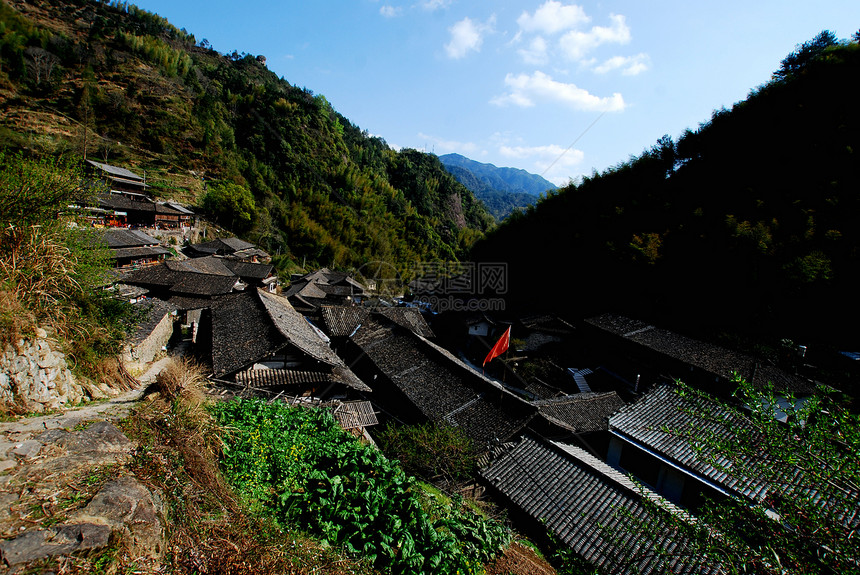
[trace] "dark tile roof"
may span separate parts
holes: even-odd
[[[353,388],[366,391],[371,391],[345,364],[342,359],[338,356],[320,336],[304,316],[295,310],[286,298],[258,289],[256,293],[271,319],[276,327],[288,342],[309,356],[330,367],[335,375],[339,380]]]
[[[527,383],[523,388],[525,391],[540,399],[550,399],[556,397],[562,396],[565,394],[558,388],[550,385],[535,377],[531,377]]]
[[[749,420],[735,415],[717,402],[682,396],[673,385],[664,384],[656,387],[641,397],[638,401],[621,409],[609,418],[609,430],[633,442],[687,470],[691,473],[723,489],[754,500],[762,500],[768,489],[766,482],[759,478],[747,476],[745,471],[736,471],[728,473],[706,461],[706,456],[698,454],[687,438],[688,434],[705,436],[710,433],[718,434],[720,439],[730,439],[731,433],[721,422],[728,419],[731,428],[749,428]],[[730,469],[735,469],[727,459],[722,463]],[[752,471],[752,463],[746,471]]]
[[[270,276],[274,268],[271,264],[267,264],[248,262],[230,258],[221,258],[223,265],[236,275],[244,279],[250,279],[260,281]]]
[[[127,169],[103,163],[96,162],[91,160],[87,160],[87,163],[111,175],[131,180],[139,180],[139,183],[143,183],[143,178],[135,173]]]
[[[352,338],[363,354],[421,413],[431,421],[444,422],[460,427],[480,451],[496,439],[505,440],[522,430],[538,410],[502,387],[469,367],[445,350],[422,337],[389,321],[372,318],[362,324]]]
[[[330,373],[323,371],[294,370],[288,369],[249,369],[236,373],[235,378],[236,382],[253,388],[300,386],[308,384],[320,384],[332,382],[332,378]]]
[[[167,262],[165,265],[172,271],[183,273],[204,274],[209,275],[226,276],[236,278],[235,274],[224,264],[222,259],[217,257],[210,256],[201,258],[194,258],[182,261],[178,260]]]
[[[364,308],[356,306],[337,306],[325,305],[320,307],[320,313],[325,329],[329,336],[334,337],[342,337],[349,336],[362,323],[369,317],[369,311]]]
[[[138,344],[146,339],[164,318],[167,315],[174,311],[175,307],[168,303],[158,299],[152,298],[148,298],[135,304],[135,309],[140,311],[139,321],[136,326],[134,333],[130,338],[132,343]]]
[[[103,230],[103,234],[109,248],[115,249],[124,248],[150,246],[157,246],[161,243],[159,240],[150,236],[139,230],[134,230],[118,228],[111,228]]]
[[[153,247],[133,247],[112,249],[113,259],[138,258],[155,257],[163,255],[171,255],[170,251],[159,246]]]
[[[132,199],[124,195],[111,193],[109,194],[98,194],[98,200],[99,206],[104,208],[121,211],[142,211],[155,213],[156,209],[156,204],[144,196],[139,200]]]
[[[695,557],[685,556],[676,562],[662,558],[658,553],[644,553],[657,537],[669,551],[686,551],[687,543],[669,533],[645,532],[647,528],[657,529],[652,513],[662,512],[644,504],[645,496],[668,512],[682,514],[679,510],[664,501],[654,494],[636,486],[629,479],[580,449],[572,446],[549,442],[526,436],[517,444],[502,451],[493,462],[479,472],[481,477],[513,504],[534,519],[541,522],[561,540],[602,572],[623,574],[678,573],[718,573],[718,568],[699,563]]]
[[[435,338],[434,333],[419,310],[415,308],[399,307],[395,307],[387,308],[381,307],[376,310],[388,319],[405,328],[425,338]]]
[[[720,377],[730,379],[733,372],[737,372],[748,381],[761,388],[771,381],[777,390],[799,394],[812,394],[815,390],[815,386],[803,377],[794,375],[760,361],[749,355],[712,344],[693,339],[665,329],[637,320],[614,314],[605,314],[600,316],[584,320],[589,324],[599,329],[674,359],[688,364]]]
[[[583,432],[604,431],[608,429],[608,417],[626,404],[614,391],[605,393],[584,393],[535,401],[532,403],[539,408],[539,413],[555,423],[574,432]]]
[[[186,215],[186,214],[176,209],[167,203],[161,202],[156,203],[155,212],[159,214],[178,216]]]
[[[188,266],[183,262],[170,261],[129,273],[124,279],[125,283],[145,287],[151,290],[169,291],[173,295],[218,295],[231,293],[238,278],[228,271],[229,275],[220,275],[204,273]]]
[[[221,297],[212,304],[212,362],[213,374],[218,378],[247,368],[254,363],[288,346],[288,341],[273,323],[266,310],[252,291]]]

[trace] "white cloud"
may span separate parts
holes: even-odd
[[[609,43],[624,44],[630,42],[631,37],[630,30],[626,23],[624,16],[612,14],[610,17],[611,27],[595,26],[586,32],[575,30],[568,32],[562,36],[559,42],[559,46],[566,57],[575,61],[581,60],[592,50],[600,45]]]
[[[476,22],[467,17],[455,24],[448,30],[451,34],[451,39],[449,43],[445,45],[446,52],[451,59],[459,59],[464,57],[470,52],[480,50],[485,35],[492,31],[495,21],[495,16],[491,16],[489,20],[485,23]]]
[[[506,94],[492,99],[491,103],[502,106],[511,104],[522,107],[533,107],[536,100],[543,100],[561,102],[579,110],[590,111],[621,111],[626,107],[621,94],[616,93],[609,97],[601,98],[593,95],[572,83],[564,83],[553,80],[550,76],[537,70],[531,76],[524,74],[516,75],[508,74],[504,80],[510,91]]]
[[[450,5],[452,0],[425,0],[420,3],[421,7],[429,11],[433,11],[446,8]]]
[[[470,142],[461,142],[453,140],[447,140],[422,133],[418,133],[418,138],[433,145],[431,151],[437,154],[453,152],[472,154],[476,153],[480,151],[479,146]]]
[[[650,59],[647,54],[641,53],[637,55],[628,57],[618,56],[612,57],[601,64],[593,68],[594,72],[602,74],[615,70],[621,70],[622,74],[627,75],[636,75],[650,69]]]
[[[536,36],[532,40],[527,48],[523,48],[518,51],[524,62],[534,65],[540,65],[545,64],[548,60],[548,47],[546,41],[542,36]]]
[[[563,148],[558,145],[552,144],[540,146],[511,146],[503,145],[499,147],[499,152],[505,157],[520,161],[526,160],[531,161],[534,168],[529,171],[538,174],[559,186],[567,184],[576,168],[584,161],[585,155],[583,151],[571,147]]]
[[[524,11],[517,21],[522,31],[555,34],[564,30],[572,29],[581,24],[587,23],[590,19],[585,13],[582,7],[574,4],[566,5],[554,0],[549,0],[537,9],[533,15]]]
[[[389,5],[383,5],[380,9],[380,14],[384,17],[389,18],[393,18],[400,15],[402,12],[402,8]]]

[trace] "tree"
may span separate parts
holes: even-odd
[[[828,48],[838,45],[839,41],[833,32],[825,29],[812,39],[804,43],[782,60],[780,68],[773,75],[775,79],[782,80],[796,74],[802,70],[811,62],[819,58]]]
[[[248,189],[230,182],[224,182],[210,185],[202,201],[202,207],[214,217],[217,222],[235,231],[245,231],[249,229],[256,216],[256,207],[254,197]]]

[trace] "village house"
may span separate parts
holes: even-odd
[[[442,347],[385,317],[375,314],[361,323],[350,335],[341,353],[359,375],[373,390],[375,403],[388,413],[397,414],[398,420],[415,423],[430,421],[460,428],[479,452],[487,450],[497,440],[505,441],[519,433],[537,413],[537,409],[492,380],[475,371]]]
[[[203,311],[196,346],[197,354],[211,365],[214,378],[246,387],[279,391],[290,397],[302,397],[316,399],[364,399],[363,394],[371,391],[330,347],[324,337],[282,297],[259,289],[252,289],[245,292],[219,298]]]
[[[338,272],[325,268],[300,276],[296,276],[291,279],[290,285],[283,293],[296,308],[307,314],[315,314],[322,305],[338,305],[359,303],[365,295],[366,291],[365,286],[345,272]]]
[[[102,234],[110,251],[115,267],[123,270],[139,268],[154,265],[165,260],[171,253],[168,249],[161,247],[159,240],[148,235],[138,230],[116,229],[105,229]]]
[[[144,196],[149,197],[148,187],[145,181],[145,178],[127,169],[103,163],[96,162],[91,160],[86,160],[85,165],[85,170],[88,175],[93,178],[104,182],[110,191],[121,194]]]
[[[771,382],[779,392],[799,396],[808,396],[815,392],[815,383],[802,376],[788,372],[769,362],[750,355],[698,340],[634,319],[614,314],[605,314],[584,320],[582,329],[591,346],[608,350],[616,362],[633,366],[627,376],[629,385],[637,391],[643,391],[656,382],[676,379],[720,397],[730,398],[736,386],[732,381],[733,373],[737,373],[757,387],[763,387]]]
[[[189,258],[198,258],[210,256],[222,256],[252,263],[267,263],[271,262],[271,255],[259,248],[254,244],[235,237],[229,237],[227,238],[220,238],[206,242],[188,245],[183,251]]]
[[[532,526],[536,534],[547,530],[602,572],[619,574],[722,573],[720,566],[706,564],[702,557],[684,551],[690,545],[683,537],[661,526],[659,514],[670,513],[685,519],[683,512],[648,489],[640,487],[627,477],[578,447],[526,434],[518,440],[495,448],[487,464],[480,471],[480,476],[490,493],[508,504],[521,524]],[[667,554],[654,551],[662,545]]]
[[[832,492],[828,486],[815,483],[797,468],[786,462],[772,458],[764,460],[756,456],[744,456],[734,461],[717,452],[717,447],[708,447],[706,442],[731,440],[739,431],[752,429],[748,419],[706,396],[680,392],[674,384],[662,384],[645,394],[636,402],[620,409],[609,418],[610,443],[606,461],[609,465],[633,475],[669,500],[695,512],[705,501],[732,498],[767,507],[767,498],[775,496],[813,495],[824,505],[835,504],[848,512],[842,518],[850,524],[860,525],[860,493]],[[756,441],[754,434],[745,441]],[[697,450],[696,445],[706,446]]]

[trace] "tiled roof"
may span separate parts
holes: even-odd
[[[96,162],[91,160],[87,160],[88,163],[98,168],[111,175],[133,180],[139,180],[141,184],[144,178],[127,169],[102,163]]]
[[[622,408],[609,418],[609,430],[638,444],[713,484],[717,484],[723,489],[756,500],[762,500],[767,492],[768,486],[762,479],[747,476],[754,468],[752,461],[749,466],[739,471],[728,459],[722,459],[721,464],[734,472],[729,473],[714,466],[697,453],[687,438],[691,434],[717,434],[720,439],[729,439],[733,428],[748,428],[750,424],[746,419],[736,415],[716,402],[682,396],[674,386],[666,384],[658,386],[641,397],[637,402]],[[729,422],[728,427],[721,422],[725,420]]]
[[[624,401],[613,391],[605,393],[584,393],[535,401],[533,403],[538,408],[541,415],[562,426],[575,432],[588,432],[608,430],[608,417],[620,408],[625,405]]]
[[[265,309],[252,291],[222,297],[212,304],[212,366],[214,376],[220,377],[245,368],[285,347],[289,342],[275,326]]]
[[[172,253],[168,250],[159,246],[153,247],[133,247],[112,249],[112,254],[114,259],[129,258],[135,258],[154,257],[162,255],[168,255]]]
[[[244,279],[245,278],[258,280],[262,280],[270,276],[274,267],[270,264],[266,264],[247,262],[230,258],[220,258],[223,265],[236,275]],[[202,260],[207,258],[198,258]]]
[[[324,364],[330,366],[339,380],[353,388],[366,391],[371,391],[345,364],[341,358],[336,354],[307,321],[304,316],[295,310],[286,298],[258,289],[256,291],[263,305],[274,324],[287,341],[311,357]]]
[[[332,337],[342,337],[349,336],[360,324],[366,320],[369,315],[369,311],[364,308],[355,306],[335,306],[325,305],[321,307],[320,312],[326,332]]]
[[[480,471],[482,478],[524,512],[536,520],[542,522],[563,542],[602,572],[623,574],[680,573],[719,573],[718,567],[701,564],[686,553],[686,542],[667,531],[654,533],[653,509],[643,503],[646,496],[669,512],[681,513],[652,493],[638,490],[627,478],[577,447],[548,443],[526,435],[518,444],[504,451],[488,466]],[[678,552],[677,558],[664,558],[658,553],[650,552],[655,538],[669,553]]]
[[[584,321],[600,329],[670,357],[729,380],[735,371],[756,386],[762,386],[771,381],[778,390],[803,394],[808,394],[814,392],[814,386],[807,380],[761,362],[746,354],[694,339],[630,318],[613,314],[604,314]]]
[[[155,212],[156,208],[156,204],[144,196],[139,200],[132,199],[124,195],[111,193],[109,194],[99,194],[98,198],[98,202],[101,207],[121,211],[128,211],[132,210],[136,211]]]
[[[159,240],[148,235],[138,230],[134,230],[117,228],[105,229],[103,234],[109,248],[115,249],[122,248],[149,246],[156,246],[160,244]]]
[[[151,289],[159,289],[179,295],[218,295],[231,293],[238,278],[232,274],[226,275],[207,274],[189,266],[184,262],[168,261],[161,264],[132,272],[125,277],[124,281],[132,285],[142,286]]]
[[[236,382],[254,388],[293,386],[318,383],[326,383],[332,381],[331,373],[319,371],[293,370],[286,369],[249,369],[236,373],[235,378]]]
[[[473,441],[477,449],[484,449],[494,439],[505,440],[520,431],[536,413],[536,409],[489,379],[476,372],[445,350],[422,337],[386,320],[370,319],[353,335],[352,340],[361,350],[363,357],[370,361],[429,420],[448,423],[460,427]]]
[[[377,311],[392,321],[425,338],[434,338],[435,334],[427,323],[420,311],[416,308],[398,307],[385,308],[381,307]]]
[[[179,261],[180,260],[166,262],[166,266],[172,271],[199,274],[226,276],[236,278],[235,274],[224,264],[222,259],[211,256],[200,258],[195,258]]]
[[[158,299],[149,298],[136,303],[134,308],[141,311],[140,320],[135,327],[135,331],[131,338],[132,343],[138,344],[147,338],[167,314],[171,313],[175,308],[168,303]]]

